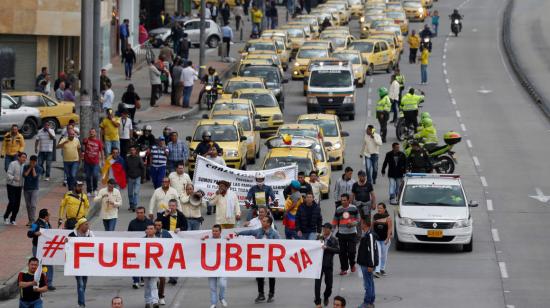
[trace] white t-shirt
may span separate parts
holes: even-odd
[[[115,98],[114,93],[112,90],[113,89],[108,89],[104,92],[103,97],[103,109],[112,109],[113,103]]]
[[[218,156],[216,158],[208,157],[208,159],[220,165],[225,166],[226,166],[226,164],[223,158],[224,157]]]
[[[125,118],[120,118],[119,134],[119,138],[122,139],[130,139],[130,132],[133,128],[131,119],[129,118],[123,119]]]
[[[55,133],[53,129],[49,128],[49,133],[41,129],[38,132],[36,138],[39,142],[39,152],[53,152],[53,150],[55,139]],[[51,139],[51,136],[54,136],[54,139]]]
[[[189,67],[185,67],[182,71],[181,80],[182,81],[184,86],[186,87],[193,86],[194,82],[194,81],[198,79],[197,74],[198,74],[191,66],[187,66]]]

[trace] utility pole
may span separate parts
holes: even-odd
[[[100,80],[99,78],[102,65],[102,61],[101,52],[103,39],[101,31],[101,0],[93,0],[93,7],[94,11],[93,16],[93,68],[92,72],[93,80],[93,84],[92,123],[92,127],[99,131],[99,122],[100,110],[102,110],[101,105],[100,99],[101,95],[100,90]]]
[[[200,5],[201,6],[200,13],[200,45],[199,66],[199,76],[203,75],[205,71],[205,33],[206,23],[205,16],[206,4],[206,0],[201,0]]]
[[[80,98],[80,133],[81,138],[87,137],[89,131],[93,126],[92,116],[93,114],[93,108],[92,103],[88,95],[93,88],[93,80],[92,76],[93,68],[93,26],[94,4],[92,1],[81,1],[81,32],[80,41],[81,63],[81,75]]]

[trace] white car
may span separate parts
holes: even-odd
[[[221,29],[217,23],[209,19],[205,20],[206,25],[205,30],[205,42],[208,47],[212,48],[216,48],[221,41],[222,37]],[[192,45],[196,45],[200,44],[200,19],[191,19],[184,22],[184,32],[188,34],[188,39]]]
[[[16,102],[12,97],[7,94],[3,93],[1,97],[0,120],[0,133],[8,132],[13,124],[18,125],[20,133],[27,139],[33,137],[38,131],[41,125],[40,113],[38,109],[24,106]]]
[[[395,212],[395,238],[397,250],[403,250],[407,243],[438,244],[455,244],[462,245],[463,251],[468,252],[472,251],[473,245],[473,220],[470,207],[477,207],[477,203],[472,201],[468,202],[459,175],[443,174],[407,174],[400,190],[399,203]]]

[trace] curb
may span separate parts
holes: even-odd
[[[16,273],[0,286],[0,300],[6,300],[14,298],[19,292],[18,281],[18,277],[19,273]]]
[[[546,117],[550,119],[550,102],[540,94],[536,87],[526,75],[517,58],[512,46],[510,26],[512,11],[516,0],[508,0],[502,16],[502,27],[501,36],[503,48],[507,59],[515,75],[519,82],[532,99],[535,104],[542,110]]]

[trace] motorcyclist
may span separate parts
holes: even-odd
[[[170,140],[171,135],[174,131],[170,126],[166,126],[163,130],[163,136],[165,139],[166,140]]]
[[[137,145],[138,145],[141,152],[144,149],[150,149],[150,147],[156,143],[156,141],[155,137],[152,133],[152,126],[150,125],[145,125],[143,128],[143,134],[137,138]]]
[[[328,17],[325,17],[321,25],[321,31],[322,31],[331,26],[332,25]]]
[[[388,94],[388,89],[384,87],[380,87],[378,90],[380,100],[377,103],[376,112],[376,116],[379,122],[381,134],[382,142],[386,142],[387,129],[387,125],[392,104]]]
[[[415,132],[418,125],[418,110],[420,102],[424,99],[424,93],[421,91],[422,95],[415,95],[415,89],[411,87],[408,92],[408,93],[403,96],[400,103],[400,107],[404,114],[405,120],[407,126],[412,124],[414,127]]]
[[[425,150],[419,145],[418,141],[413,141],[411,144],[412,147],[409,155],[407,158],[407,168],[410,172],[417,173],[430,173],[432,169],[432,165],[429,157]]]
[[[427,23],[426,25],[425,23],[424,28],[419,34],[419,35],[422,40],[427,37],[431,39],[433,37],[433,33],[429,27]]]
[[[449,16],[452,22],[453,21],[454,23],[454,20],[459,20],[459,33],[462,29],[462,22],[463,16],[460,14],[459,13],[458,9],[454,9],[452,14],[450,15]]]
[[[423,130],[422,121],[427,118],[431,119],[431,114],[430,116],[429,112],[422,112],[420,115],[420,124],[417,128],[416,132],[419,133]]]
[[[252,186],[248,191],[245,203],[246,207],[251,209],[247,215],[247,221],[251,220],[256,214],[256,211],[259,206],[265,206],[269,208],[271,203],[276,203],[276,199],[275,194],[271,186],[265,184],[265,175],[261,172],[257,172],[255,175],[256,185]]]
[[[206,90],[205,89],[205,88],[207,84],[212,84],[213,87],[216,88],[220,85],[221,87],[221,81],[217,73],[215,68],[211,67],[209,67],[206,74],[205,75],[201,77],[201,84],[203,84],[203,86],[200,93],[199,94],[199,101],[198,103],[199,105]]]
[[[428,151],[436,147],[439,141],[437,135],[437,131],[431,119],[425,118],[421,120],[422,127],[423,127],[421,131],[414,135],[415,139],[424,144],[424,148]]]
[[[202,140],[197,146],[194,152],[198,155],[205,156],[209,151],[211,147],[215,147],[218,151],[218,153],[221,152],[221,149],[217,143],[211,140],[211,133],[208,131],[204,131],[202,134]]]

